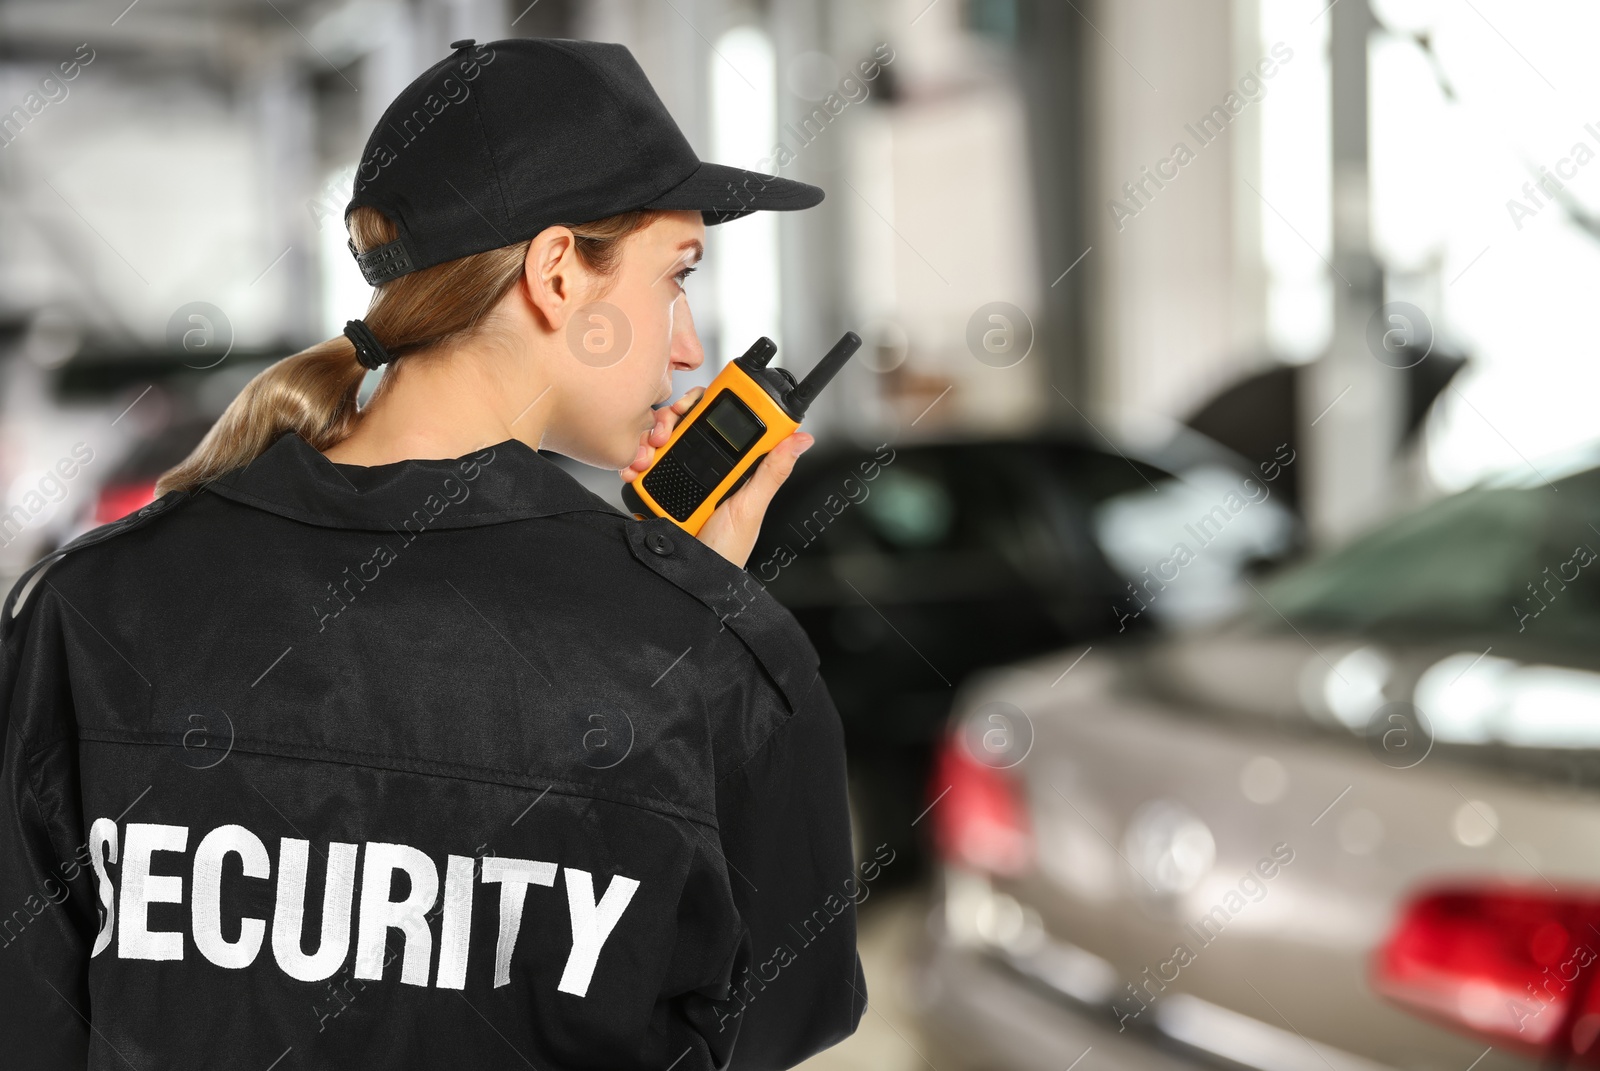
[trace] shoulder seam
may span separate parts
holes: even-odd
[[[130,530],[143,527],[175,506],[194,500],[195,496],[186,491],[177,490],[169,492],[137,511],[115,521],[96,527],[50,552],[31,565],[16,581],[0,608],[0,642],[9,642],[16,615],[39,585],[50,568],[74,551],[98,544]]]
[[[221,498],[298,522],[322,528],[361,531],[389,531],[375,522],[355,524],[331,523],[328,515],[301,509],[224,484],[219,487],[208,486],[204,489]],[[431,526],[429,531],[458,530],[462,528],[488,526],[458,523],[483,518],[498,518],[488,524],[513,523],[529,520],[550,518],[572,514],[595,513],[623,518],[623,514],[600,497],[591,493],[595,504],[567,509],[550,510],[542,507],[521,511],[493,510],[454,514],[450,523]]]

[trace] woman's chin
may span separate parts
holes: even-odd
[[[620,452],[616,454],[608,465],[611,469],[620,470],[632,466],[639,460],[640,449],[638,441],[634,441],[625,452]]]
[[[637,458],[640,443],[636,440],[627,446],[605,447],[597,446],[554,449],[554,451],[574,460],[593,467],[619,471],[631,465]]]

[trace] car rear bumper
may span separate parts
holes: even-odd
[[[981,951],[952,943],[941,934],[937,910],[930,926],[935,935],[919,950],[917,1004],[925,1036],[931,1042],[940,1071],[1063,1071],[1091,1050],[1094,1056],[1079,1069],[1115,1067],[1120,1071],[1214,1071],[1216,1063],[1195,1061],[1165,1050],[1144,1033],[1119,1032],[1108,1011],[1103,1021],[1089,1009],[1077,1007]]]
[[[940,1056],[939,1071],[1069,1071],[1075,1062],[1093,1052],[1080,1071],[1113,1067],[1121,1071],[1348,1071],[1396,1071],[1391,1066],[1374,1062],[1186,994],[1168,994],[1139,1022],[1122,1031],[1113,1008],[1104,999],[1106,981],[1071,967],[1074,957],[1099,958],[1054,941],[1056,968],[1042,968],[1039,956],[1008,959],[1004,950],[951,938],[943,904],[937,905],[928,918],[927,938],[917,952],[915,1001],[925,1036]],[[1098,989],[1101,996],[1074,996]]]

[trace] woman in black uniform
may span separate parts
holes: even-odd
[[[394,101],[369,140],[347,216],[357,261],[376,290],[368,314],[339,337],[279,362],[248,385],[190,458],[162,478],[156,503],[70,543],[19,580],[0,613],[4,752],[0,788],[0,1022],[7,1068],[598,1068],[785,1068],[854,1031],[867,999],[855,946],[855,907],[887,858],[853,864],[839,722],[805,633],[742,568],[769,500],[811,437],[790,435],[694,539],[667,520],[623,515],[536,451],[542,447],[637,476],[698,392],[666,408],[671,372],[703,361],[682,287],[711,223],[819,202],[818,188],[698,161],[625,47],[576,40],[463,41]],[[363,376],[385,369],[369,404],[356,408]]]

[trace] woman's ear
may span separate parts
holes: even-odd
[[[588,285],[587,271],[581,263],[576,250],[576,235],[566,226],[556,225],[545,229],[530,242],[525,259],[523,279],[530,302],[550,331],[561,331],[583,301],[584,288]]]

